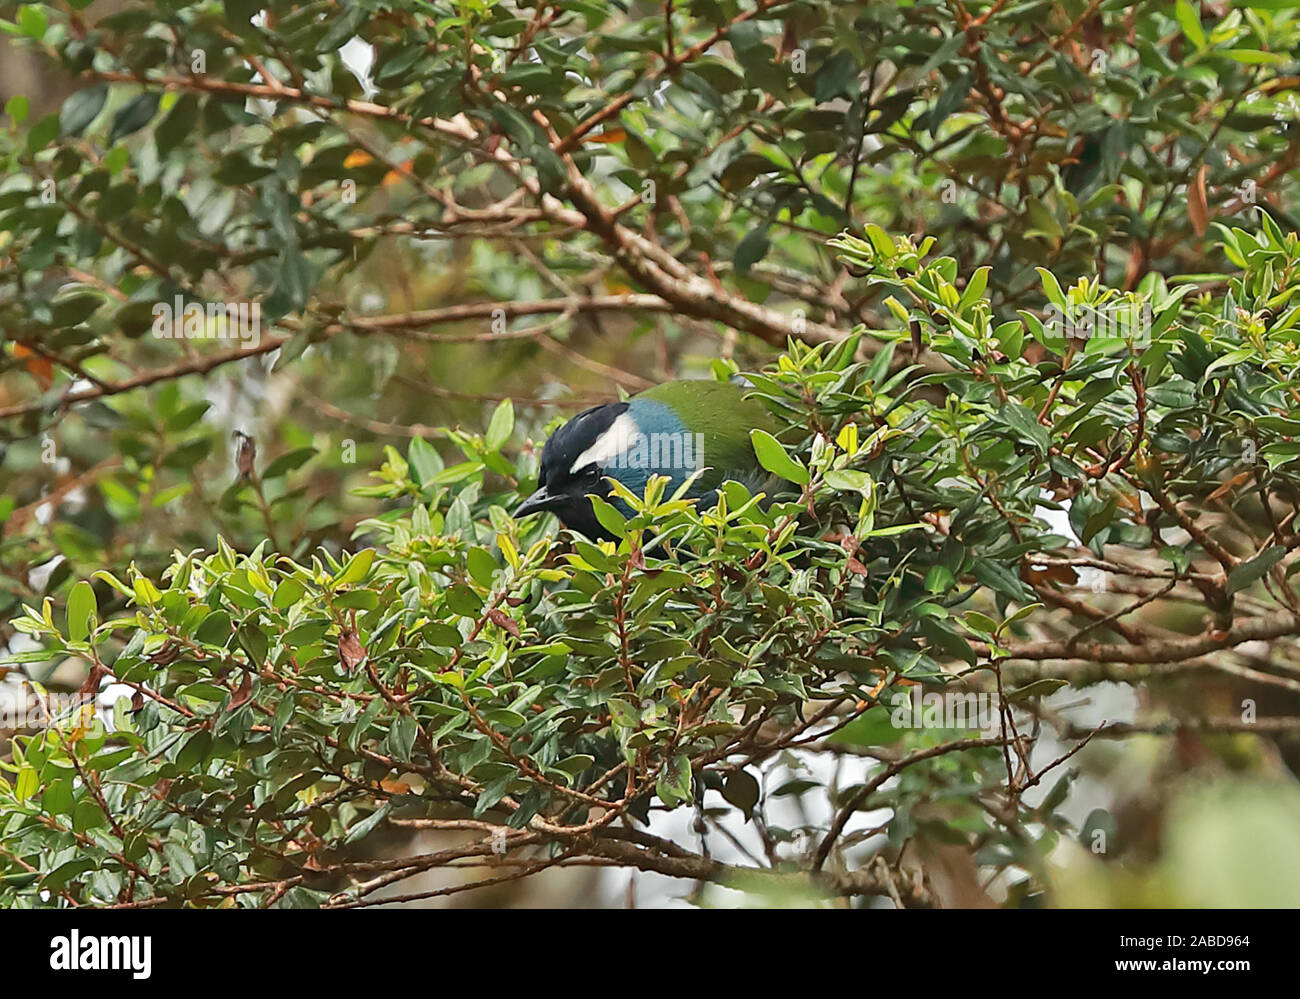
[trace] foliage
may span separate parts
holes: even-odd
[[[904,904],[1275,901],[1283,881],[1243,880],[1221,843],[1260,835],[1281,867],[1299,727],[1297,316],[1297,11],[1277,1],[1233,2],[636,0],[231,0],[22,3],[0,25],[0,61],[17,47],[43,60],[48,86],[0,98],[0,696],[20,686],[60,709],[55,723],[0,729],[0,905],[353,906],[381,901],[424,872],[479,862],[490,875],[412,897],[511,880],[574,861],[612,864],[794,901],[855,896]],[[653,491],[598,511],[619,545],[596,545],[506,513],[536,480],[538,444],[564,413],[672,378],[742,374],[784,430],[754,446],[796,493],[758,499],[731,485],[714,511]],[[157,306],[256,304],[256,335],[165,338]],[[920,695],[979,697],[980,730],[904,710]],[[408,856],[406,836],[424,829],[445,837],[434,852]],[[100,694],[112,717],[68,707],[68,697]],[[1218,862],[1216,876],[1180,885],[1187,868]],[[1208,774],[1225,782],[1220,797],[1187,790]]]
[[[714,509],[700,510],[652,483],[643,497],[620,492],[630,515],[601,502],[600,519],[621,543],[558,540],[547,523],[516,524],[506,512],[537,472],[532,451],[507,456],[514,409],[503,403],[485,436],[452,431],[463,460],[448,466],[422,439],[388,455],[367,495],[390,508],[357,528],[379,546],[296,561],[261,546],[242,556],[221,539],[214,554],[177,552],[161,579],[103,572],[74,588],[64,614],[47,601],[14,622],[43,645],[18,661],[77,656],[126,686],[110,727],[79,714],[15,744],[0,798],[10,904],[61,897],[72,903],[356,905],[391,883],[462,858],[522,855],[515,877],[582,855],[725,884],[751,884],[765,872],[720,864],[620,821],[722,801],[759,824],[780,797],[833,800],[825,821],[770,833],[781,846],[765,890],[890,896],[908,903],[932,902],[927,885],[863,862],[866,836],[838,837],[858,809],[892,808],[870,852],[916,839],[978,844],[984,868],[1022,873],[1015,894],[1042,892],[1058,840],[1082,834],[1060,811],[1071,771],[1028,763],[1046,693],[1099,679],[1088,658],[1149,668],[1296,629],[1295,533],[1256,514],[1208,536],[1192,514],[1212,490],[1247,508],[1261,497],[1296,495],[1293,402],[1299,304],[1292,305],[1300,240],[1267,223],[1260,235],[1225,229],[1226,246],[1245,266],[1219,297],[1153,282],[1150,338],[1098,337],[1059,345],[1035,315],[997,325],[980,275],[955,288],[955,261],[876,230],[836,244],[869,278],[896,290],[897,340],[910,341],[912,323],[954,369],[940,376],[892,365],[893,343],[862,358],[862,331],[836,345],[800,346],[747,379],[786,429],[758,448],[764,464],[798,484],[801,493],[765,502],[729,482]],[[1201,633],[1135,638],[1115,614],[1085,625],[1051,566],[1096,565],[1201,593],[1213,613]],[[965,738],[944,728],[899,729],[891,704],[917,684],[997,693],[992,734]],[[818,752],[873,754],[901,744],[863,783],[827,788],[817,778],[770,784],[775,762],[812,743]],[[383,828],[478,829],[485,837],[438,853],[384,861],[354,860],[348,850]],[[1096,301],[1114,294],[1085,281],[1063,293],[1044,271],[1046,295]],[[100,618],[101,592],[133,604],[132,615]],[[1044,518],[1069,496],[1070,539]],[[1253,483],[1238,496],[1219,486],[1240,468]],[[1051,774],[1051,791],[1031,806],[1024,795]],[[1162,536],[1182,526],[1192,538],[1179,545]],[[1243,464],[1242,441],[1254,441],[1257,457]]]
[[[87,4],[23,3],[0,33],[48,60],[51,94],[78,88],[57,108],[40,93],[7,95],[0,139],[0,439],[10,441],[1,473],[0,611],[65,590],[71,579],[123,558],[160,572],[172,547],[205,546],[214,522],[244,552],[266,534],[298,557],[324,542],[337,552],[366,508],[343,500],[394,435],[433,437],[433,426],[480,422],[505,394],[532,420],[539,406],[565,406],[704,368],[718,352],[759,368],[791,334],[814,344],[860,322],[877,329],[890,318],[878,293],[852,287],[821,237],[866,226],[934,235],[965,275],[987,265],[991,304],[1000,319],[1044,304],[1031,265],[1044,264],[1067,286],[1084,274],[1129,291],[1151,274],[1218,272],[1223,262],[1203,237],[1207,218],[1241,215],[1257,200],[1284,222],[1294,217],[1296,13],[1274,3],[923,2],[911,4],[706,0],[664,8],[643,3],[390,2]],[[264,320],[258,344],[156,340],[152,308],[179,295],[190,303],[257,301]],[[253,434],[267,459],[306,462],[299,474],[231,484],[225,444],[236,429]],[[51,495],[58,503],[52,531],[34,516]]]

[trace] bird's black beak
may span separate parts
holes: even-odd
[[[543,485],[526,499],[514,512],[512,516],[516,519],[537,512],[548,510],[557,504],[562,498],[549,494]]]

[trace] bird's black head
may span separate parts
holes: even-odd
[[[583,411],[555,431],[543,448],[539,472],[539,488],[514,512],[516,518],[535,512],[546,511],[554,513],[565,526],[594,539],[601,539],[609,536],[596,519],[589,495],[607,496],[610,488],[604,480],[604,466],[609,456],[601,443],[618,446],[607,434],[616,433],[615,422],[628,411],[628,402],[618,402],[599,406]]]

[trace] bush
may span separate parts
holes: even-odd
[[[904,855],[961,844],[985,874],[1005,873],[1011,899],[1049,891],[1063,844],[1110,828],[1104,812],[1074,821],[1062,810],[1073,774],[1068,757],[1093,738],[1133,735],[1135,728],[1058,731],[1070,749],[1046,760],[1033,747],[1062,717],[1044,700],[1062,688],[1215,668],[1268,676],[1235,660],[1232,649],[1261,638],[1292,648],[1300,619],[1293,585],[1300,423],[1294,421],[1300,242],[1264,217],[1260,233],[1223,228],[1223,250],[1241,269],[1225,283],[1153,277],[1129,296],[1084,279],[1066,290],[1042,270],[1043,293],[1061,317],[1149,316],[1090,338],[1031,313],[997,322],[982,268],[958,287],[957,261],[874,228],[833,245],[890,306],[893,330],[789,350],[747,380],[784,429],[757,449],[765,465],[799,489],[766,502],[731,482],[707,511],[664,493],[662,481],[597,511],[618,544],[556,535],[553,523],[514,523],[507,511],[536,479],[536,448],[509,449],[515,411],[503,402],[484,434],[448,432],[463,460],[449,465],[421,438],[388,457],[364,495],[386,509],[355,528],[373,546],[294,559],[271,550],[176,553],[162,577],[102,571],[72,587],[66,608],[28,607],[13,625],[42,644],[10,663],[69,657],[91,664],[84,695],[107,677],[135,692],[117,699],[111,726],[76,712],[35,734],[17,736],[0,790],[0,862],[7,904],[354,906],[387,899],[405,879],[470,859],[502,869],[484,880],[400,896],[414,899],[516,878],[582,859],[800,899],[878,894],[905,905],[952,901]],[[655,831],[656,815],[694,809],[700,831],[736,818],[756,825],[770,848],[769,865],[723,863]],[[985,732],[910,726],[913,691],[986,694],[992,707]],[[366,846],[387,830],[467,831],[469,838],[430,853],[371,858]],[[871,760],[862,780],[841,784],[817,759]],[[1180,630],[1154,614],[1191,601],[1207,615]],[[936,374],[906,358],[915,337],[952,367]],[[1210,732],[1244,730],[1229,717],[1190,716],[1179,723]],[[1084,571],[1109,582],[1096,602],[1070,592]],[[800,804],[804,821],[776,825],[783,798]],[[97,610],[119,599],[134,609],[112,618]]]

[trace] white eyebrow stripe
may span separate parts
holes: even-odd
[[[593,464],[602,467],[612,458],[628,449],[634,436],[639,433],[639,425],[628,412],[621,413],[605,432],[601,434],[589,448],[576,458],[568,473],[573,476],[581,469]]]

